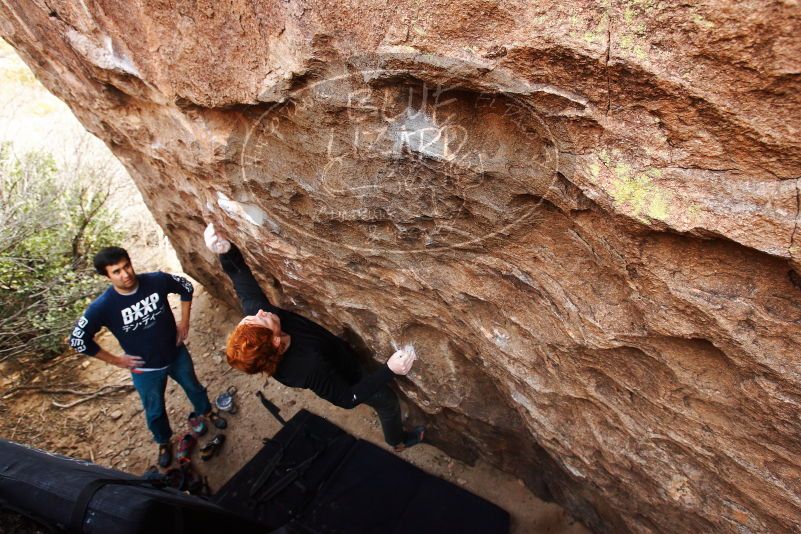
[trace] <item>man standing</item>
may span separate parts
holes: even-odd
[[[94,266],[98,274],[108,277],[112,285],[101,296],[91,303],[72,331],[70,344],[77,352],[93,356],[113,365],[131,370],[133,383],[141,398],[148,427],[158,445],[158,464],[165,468],[173,461],[170,440],[172,433],[165,408],[165,389],[168,376],[180,384],[195,409],[189,416],[189,422],[195,432],[202,434],[206,429],[204,418],[210,419],[217,428],[225,428],[226,421],[213,412],[205,389],[196,377],[191,357],[184,343],[188,335],[193,286],[186,278],[161,272],[154,272],[136,275],[127,251],[119,247],[106,247],[94,256]],[[107,327],[118,340],[124,351],[123,355],[115,355],[99,346],[93,338],[102,326]],[[181,299],[181,322],[177,325],[167,298],[168,293],[178,293]]]

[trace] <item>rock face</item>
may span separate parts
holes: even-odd
[[[801,157],[801,9],[795,0],[682,4],[653,0],[589,2],[460,1],[447,3],[286,1],[254,2],[1,1],[0,30],[47,86],[124,162],[178,251],[186,270],[223,298],[234,300],[213,257],[202,247],[203,220],[214,220],[241,246],[273,300],[321,320],[382,361],[396,344],[414,343],[419,357],[415,370],[399,387],[429,424],[431,440],[461,458],[482,457],[520,476],[541,495],[553,497],[594,530],[647,532],[777,532],[801,529],[801,372],[799,206]]]

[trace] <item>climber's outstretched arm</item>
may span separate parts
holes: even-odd
[[[218,255],[222,267],[232,282],[245,315],[254,315],[260,310],[271,311],[273,307],[257,282],[240,251],[237,247],[215,231],[213,225],[209,224],[204,235],[207,247]]]

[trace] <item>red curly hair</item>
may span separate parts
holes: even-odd
[[[226,354],[229,365],[248,374],[265,373],[269,376],[273,375],[283,356],[273,344],[273,331],[266,327],[250,324],[239,324],[228,337],[226,348]]]

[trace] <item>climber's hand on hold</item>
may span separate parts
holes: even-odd
[[[209,223],[204,232],[204,240],[206,245],[209,250],[216,254],[225,254],[230,250],[231,244],[221,232],[217,231],[212,223]]]
[[[395,375],[404,375],[408,374],[412,367],[416,358],[413,350],[409,350],[409,347],[405,347],[398,350],[391,356],[387,362],[389,368]]]

